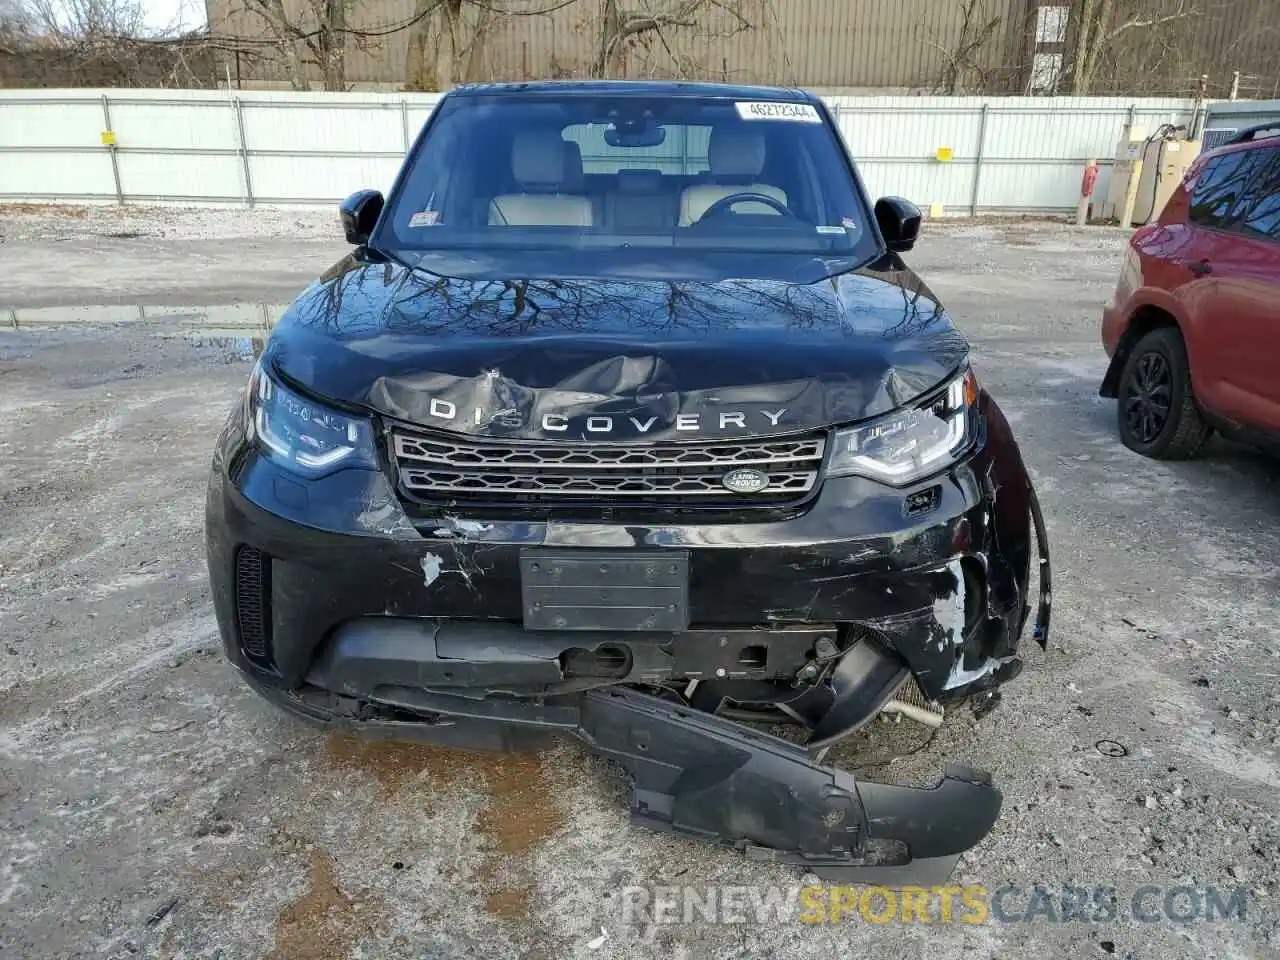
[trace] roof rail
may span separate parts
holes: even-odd
[[[1273,121],[1259,124],[1242,129],[1226,143],[1233,144],[1244,143],[1259,139],[1258,135],[1267,131],[1273,131],[1269,136],[1280,136],[1280,119]]]

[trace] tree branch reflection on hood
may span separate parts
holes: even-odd
[[[389,334],[436,336],[536,337],[575,334],[621,338],[678,337],[702,338],[742,330],[812,331],[835,337],[877,335],[890,340],[951,333],[952,325],[927,288],[907,269],[864,268],[808,284],[738,279],[711,281],[565,279],[455,278],[390,263],[365,264],[349,256],[297,301],[286,322],[321,329],[342,340]]]

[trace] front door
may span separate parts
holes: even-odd
[[[1223,343],[1223,351],[1230,364],[1225,388],[1232,396],[1230,405],[1238,410],[1240,418],[1250,426],[1280,434],[1280,144],[1251,151],[1265,158],[1248,191],[1248,203],[1231,229],[1230,241],[1216,243],[1212,265],[1216,288],[1212,306],[1214,324]]]

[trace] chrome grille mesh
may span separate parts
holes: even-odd
[[[636,505],[649,500],[707,504],[775,503],[800,499],[814,488],[818,480],[826,446],[825,434],[733,441],[704,441],[626,445],[506,441],[414,432],[395,427],[389,436],[402,490],[410,497],[425,500],[509,501],[528,498],[549,502],[572,500]],[[731,493],[722,483],[726,473],[741,467],[766,474],[770,483],[758,494]]]

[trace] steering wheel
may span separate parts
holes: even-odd
[[[766,194],[750,191],[743,191],[726,196],[716,201],[707,208],[698,219],[699,223],[711,217],[720,215],[731,209],[733,205],[742,202],[755,202],[763,204],[769,207],[778,214],[794,218],[798,216],[783,203]]]

